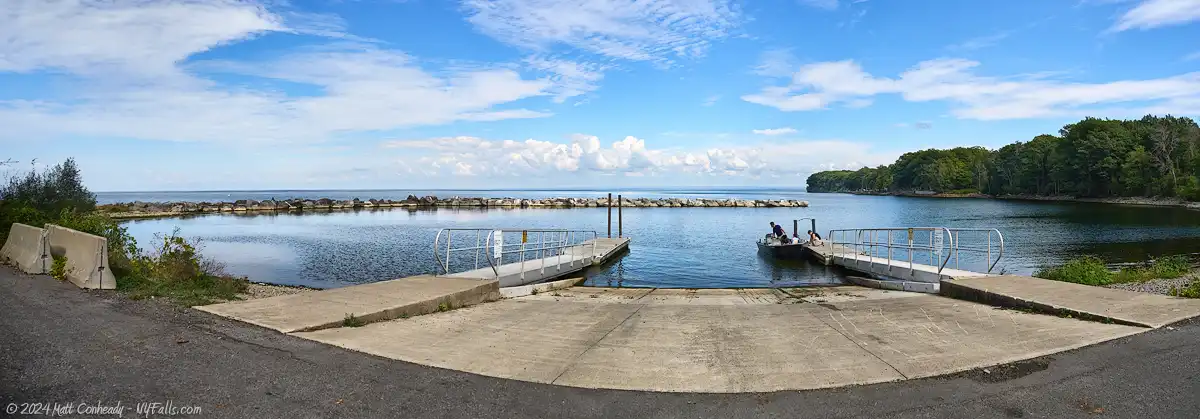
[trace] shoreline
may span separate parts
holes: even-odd
[[[620,207],[625,208],[712,208],[716,207],[803,208],[809,206],[807,201],[785,199],[773,200],[763,200],[695,198],[622,198],[621,202],[610,205],[608,198],[552,198],[536,199],[457,197],[442,199],[435,196],[418,197],[410,195],[407,199],[401,201],[370,199],[366,200],[298,199],[257,201],[251,200],[241,200],[230,202],[140,202],[107,204],[98,206],[97,211],[115,219],[142,219],[225,213],[276,213],[281,212],[298,213],[315,211],[395,209],[424,210],[474,208],[500,208],[504,209],[533,208],[559,209]]]
[[[964,199],[980,199],[1026,201],[1094,203],[1154,207],[1169,207],[1196,210],[1200,210],[1200,202],[1190,202],[1180,199],[1165,199],[1146,197],[1128,197],[1096,198],[1078,197],[1067,195],[1044,196],[1036,195],[1000,195],[996,196],[978,193],[963,194],[943,193],[933,193],[927,194],[912,192],[810,192],[814,193],[843,193],[855,195],[912,197],[919,198]]]

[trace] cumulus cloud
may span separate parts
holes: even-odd
[[[384,148],[402,152],[401,165],[423,176],[583,176],[601,175],[660,176],[680,175],[762,177],[802,176],[817,170],[832,168],[857,168],[864,164],[875,165],[890,162],[897,155],[877,152],[865,144],[836,140],[815,140],[701,149],[656,149],[648,146],[645,139],[629,136],[606,145],[596,136],[576,134],[567,142],[553,142],[529,139],[523,141],[493,140],[470,136],[388,141],[381,144]]]
[[[758,129],[752,130],[753,135],[754,134],[770,136],[785,135],[794,134],[798,132],[796,129],[789,127],[783,127],[785,128],[765,129]]]
[[[1122,15],[1110,29],[1117,32],[1133,29],[1150,29],[1167,26],[1179,25],[1200,20],[1200,0],[1144,0]]]
[[[506,67],[427,70],[402,52],[384,49],[372,42],[352,42],[338,18],[278,10],[251,1],[115,0],[101,2],[77,0],[15,0],[5,4],[12,9],[0,17],[0,72],[47,75],[61,83],[78,83],[78,88],[64,90],[68,96],[50,99],[0,101],[0,125],[7,127],[0,136],[22,137],[60,134],[147,139],[244,142],[249,141],[281,142],[319,140],[343,133],[455,122],[545,117],[546,111],[500,107],[525,98],[545,96],[561,99],[587,92],[601,76],[589,65],[544,59],[530,62],[548,76],[529,79]],[[195,61],[195,54],[271,33],[278,34],[302,33],[335,38],[339,43],[283,52],[263,61]],[[315,93],[292,96],[278,87],[278,83],[301,84]],[[217,73],[252,77],[252,83],[227,84]]]
[[[504,42],[526,48],[541,50],[559,44],[607,57],[627,60],[668,62],[674,57],[690,57],[704,54],[712,40],[726,37],[742,18],[730,0],[649,0],[636,2],[603,0],[463,0],[462,5],[469,15],[468,20],[481,32]]]
[[[859,64],[851,60],[810,64],[800,67],[787,86],[769,86],[757,93],[741,96],[744,101],[772,107],[785,111],[807,111],[825,109],[840,103],[852,107],[870,105],[861,101],[883,94],[897,94],[910,102],[947,101],[953,104],[952,114],[960,118],[984,120],[1014,119],[1055,116],[1077,116],[1103,109],[1113,113],[1115,106],[1127,106],[1132,103],[1142,105],[1119,113],[1137,114],[1165,112],[1189,114],[1200,110],[1195,104],[1200,97],[1200,72],[1150,80],[1127,80],[1102,83],[1077,83],[1055,80],[1048,77],[1018,77],[1002,78],[979,76],[971,71],[981,63],[962,59],[936,59],[922,62],[900,74],[898,78],[877,77],[865,72]]]

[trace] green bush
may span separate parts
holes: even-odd
[[[1040,278],[1091,285],[1107,285],[1114,282],[1114,273],[1109,271],[1103,260],[1094,256],[1085,256],[1070,260],[1063,264],[1055,267],[1046,267],[1039,270],[1033,275]]]
[[[1126,267],[1116,272],[1109,271],[1104,261],[1098,257],[1090,256],[1078,257],[1058,266],[1042,268],[1033,275],[1040,278],[1092,285],[1107,285],[1117,283],[1142,282],[1154,279],[1165,279],[1178,278],[1191,272],[1192,268],[1191,264],[1185,256],[1173,256],[1163,257],[1143,266]]]
[[[53,277],[59,280],[66,280],[66,266],[67,258],[64,256],[52,256],[52,265],[49,274]]]
[[[1200,298],[1200,280],[1193,280],[1187,287],[1181,288],[1177,288],[1173,287],[1169,293],[1170,295],[1179,297],[1190,298]]]
[[[226,275],[221,265],[200,255],[200,242],[184,239],[175,232],[166,236],[160,236],[152,249],[148,252],[142,250],[124,227],[104,213],[97,211],[94,195],[83,186],[81,175],[73,159],[68,160],[40,173],[33,170],[21,175],[7,177],[0,187],[0,243],[6,238],[12,223],[17,222],[37,226],[49,223],[76,230],[105,237],[108,243],[109,265],[117,280],[117,288],[126,292],[133,298],[166,297],[187,305],[198,305],[237,298],[237,294],[244,292],[248,284],[247,280]],[[57,278],[65,278],[65,259],[55,258],[51,274]]]

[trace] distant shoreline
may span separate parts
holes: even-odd
[[[843,193],[856,195],[909,197],[926,198],[959,199],[982,199],[1028,201],[1097,203],[1108,204],[1159,207],[1171,207],[1195,210],[1200,210],[1200,202],[1190,202],[1179,199],[1168,199],[1145,197],[1129,197],[1095,198],[1078,197],[1066,195],[1050,196],[1028,195],[1002,195],[996,196],[978,193],[963,194],[943,193],[920,193],[908,191],[909,192],[808,192],[813,194],[824,193]]]

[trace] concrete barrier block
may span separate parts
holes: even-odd
[[[90,289],[116,289],[116,282],[109,265],[106,238],[65,228],[57,225],[46,224],[46,236],[50,254],[54,256],[63,256],[67,257],[66,268],[66,276],[68,280],[81,288]]]
[[[0,251],[0,258],[16,265],[21,271],[31,274],[43,274],[48,272],[50,265],[50,254],[46,238],[46,233],[44,229],[19,223],[13,223],[6,241]]]

